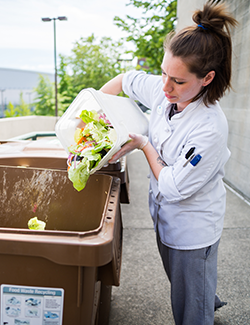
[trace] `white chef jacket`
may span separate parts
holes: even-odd
[[[149,206],[150,212],[154,222],[155,230],[157,226],[162,243],[170,247],[183,250],[197,249],[214,244],[221,236],[225,211],[226,193],[222,179],[224,175],[224,166],[230,156],[230,152],[227,147],[228,125],[224,114],[218,103],[206,107],[201,99],[189,104],[183,111],[174,115],[170,121],[168,116],[171,105],[168,101],[162,89],[163,85],[161,76],[153,76],[141,71],[129,71],[123,77],[123,90],[131,98],[140,102],[151,109],[151,114],[149,126],[149,140],[167,166],[162,169],[159,175],[158,182],[150,170]],[[194,148],[194,156],[200,158],[199,162],[189,161],[185,156],[191,148]]]

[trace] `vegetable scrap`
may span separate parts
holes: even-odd
[[[35,213],[37,209],[37,204],[35,202],[34,207],[32,211]]]
[[[86,124],[83,128],[77,128],[74,135],[75,144],[72,145],[68,148],[70,153],[67,161],[68,169],[68,177],[72,182],[74,187],[78,192],[85,188],[87,182],[90,175],[91,170],[96,167],[102,159],[114,145],[117,139],[117,134],[110,122],[107,118],[105,114],[99,114],[94,110],[91,111],[83,110],[80,115],[80,119]]]
[[[46,223],[42,221],[37,219],[37,217],[33,217],[35,218],[31,218],[28,222],[28,228],[32,230],[44,230],[46,225]]]

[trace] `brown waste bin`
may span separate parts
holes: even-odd
[[[0,142],[2,150],[0,157],[0,165],[20,166],[66,170],[67,168],[67,155],[65,151],[62,147],[55,139],[51,138],[39,138],[41,139],[30,141],[25,140],[5,141]],[[122,157],[116,164],[109,164],[95,173],[102,174],[108,174],[108,175],[120,178],[121,182],[120,187],[121,187],[120,194],[120,203],[130,203],[129,190],[129,182],[127,162],[126,157]],[[34,138],[40,134],[33,133]],[[21,135],[19,139],[23,139]]]
[[[23,168],[11,166],[0,166],[0,284],[31,287],[64,289],[64,300],[62,325],[108,324],[111,289],[111,285],[119,285],[122,249],[122,226],[119,197],[120,187],[120,179],[106,175],[92,175],[89,179],[84,191],[77,192],[68,179],[66,171],[35,168]],[[42,231],[29,230],[27,226],[28,220],[34,216],[46,222],[46,229]]]
[[[129,178],[127,162],[126,156],[121,158],[120,157],[119,161],[114,164],[107,164],[109,165],[102,167],[101,171],[97,171],[97,173],[106,174],[116,177],[119,177],[121,181],[120,202],[123,203],[130,203],[129,188]]]

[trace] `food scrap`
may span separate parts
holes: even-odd
[[[76,190],[81,191],[85,186],[90,175],[91,170],[96,167],[101,160],[113,146],[117,139],[117,134],[110,122],[104,114],[99,114],[94,110],[90,111],[84,110],[80,113],[80,117],[85,125],[83,128],[77,128],[74,135],[75,144],[71,145],[69,148],[70,153],[67,161],[68,167],[68,176]]]
[[[37,219],[37,217],[33,217],[35,218],[31,218],[28,222],[28,228],[32,230],[44,230],[46,225],[46,223],[42,221]]]
[[[37,209],[37,204],[35,202],[34,207],[32,211],[35,213]]]

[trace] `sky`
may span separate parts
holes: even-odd
[[[44,22],[40,19],[45,17],[54,18],[60,16],[66,16],[68,20],[64,21],[56,20],[56,42],[57,54],[70,55],[75,42],[82,37],[89,37],[92,33],[99,38],[105,36],[110,37],[115,40],[127,35],[115,25],[113,20],[115,16],[125,19],[127,14],[137,18],[141,16],[141,11],[131,5],[126,6],[130,0],[0,0],[0,68],[7,68],[29,70],[41,72],[54,73],[54,40],[53,21],[48,22]]]

